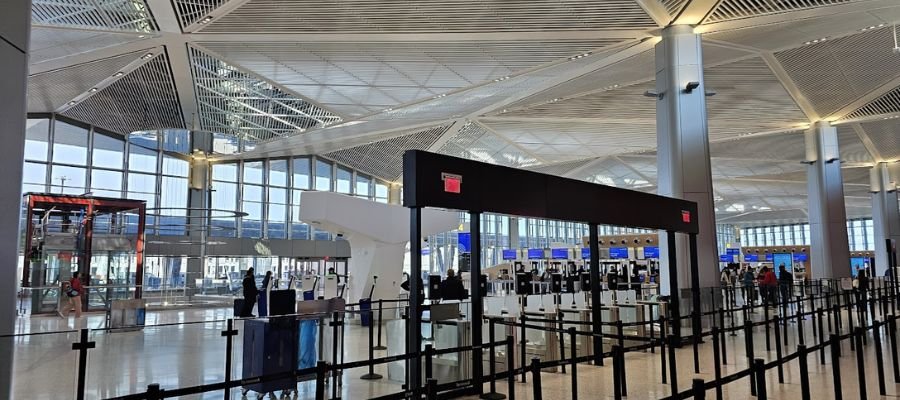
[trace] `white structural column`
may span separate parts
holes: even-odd
[[[19,220],[22,201],[21,194],[25,136],[26,108],[27,57],[29,41],[31,8],[31,0],[4,0],[0,17],[0,90],[4,97],[4,103],[0,110],[0,131],[3,135],[4,145],[0,151],[0,168],[3,172],[3,184],[4,190],[0,191],[0,209],[8,210],[0,214],[0,256],[4,279],[0,280],[0,335],[14,334],[16,294],[17,290],[16,268],[18,264]],[[13,359],[13,339],[7,337],[0,340],[0,399],[11,399]]]
[[[850,277],[849,252],[843,186],[837,134],[837,129],[823,120],[812,125],[805,135],[808,194],[811,250],[810,255],[812,279]]]
[[[875,270],[878,276],[883,276],[889,265],[886,239],[892,239],[900,244],[900,203],[898,203],[897,184],[891,177],[888,162],[879,162],[870,171],[870,177],[872,196],[872,208],[875,256]]]
[[[193,296],[198,289],[197,282],[203,278],[207,252],[207,239],[211,216],[209,211],[211,200],[210,164],[207,158],[212,149],[212,135],[205,132],[192,131],[191,136],[191,142],[194,150],[190,156],[190,165],[189,196],[186,225],[188,237],[193,244],[191,247],[197,251],[196,257],[189,257],[186,264],[185,284],[188,289],[187,296]]]
[[[698,266],[700,287],[711,287],[718,283],[718,261],[707,121],[702,59],[701,36],[693,32],[693,27],[686,25],[675,25],[662,29],[662,39],[655,47],[657,104],[658,177],[658,194],[697,202],[699,215],[691,217],[698,219],[700,230],[698,237]],[[686,235],[677,235],[676,243],[678,284],[680,289],[690,288],[690,263],[688,241]],[[669,293],[668,249],[660,245],[662,264],[660,281],[663,293]],[[660,238],[662,244],[667,241],[663,232]]]

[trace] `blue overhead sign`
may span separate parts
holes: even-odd
[[[643,250],[643,254],[645,259],[658,259],[660,255],[660,252],[659,247],[644,247]]]
[[[807,253],[793,253],[793,261],[796,262],[804,262],[808,260],[808,257]]]
[[[582,248],[581,251],[581,255],[582,259],[589,259],[590,257],[590,248]]]
[[[513,260],[517,259],[517,250],[513,249],[504,249],[502,252],[502,256],[503,260]]]
[[[458,232],[458,242],[459,248],[461,253],[467,253],[471,251],[471,234],[468,232]]]
[[[759,257],[758,254],[750,253],[746,253],[744,256],[744,261],[747,262],[757,262],[759,261]]]
[[[721,255],[719,256],[719,260],[720,262],[729,263],[733,262],[733,256],[729,255],[725,254],[727,255]]]
[[[774,257],[772,253],[766,253],[765,256],[765,261],[769,262],[773,261]]]
[[[528,249],[527,255],[529,260],[542,259],[544,258],[544,249]]]
[[[629,258],[628,249],[629,248],[623,247],[612,247],[609,249],[610,253],[610,259],[627,259]]]
[[[568,259],[568,256],[569,252],[567,248],[555,248],[551,249],[551,258],[554,259]]]
[[[739,256],[740,254],[740,249],[734,248],[730,248],[726,249],[726,255],[733,256]]]

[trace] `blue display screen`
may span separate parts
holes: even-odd
[[[643,250],[643,254],[645,259],[657,259],[659,258],[660,252],[659,247],[644,247]]]
[[[426,255],[430,255],[431,251],[430,252],[430,248],[424,248],[422,249],[421,250],[421,255],[425,256]]]
[[[503,260],[513,260],[517,259],[517,250],[513,249],[504,249],[502,252],[502,256]]]
[[[765,261],[769,261],[769,262],[773,261],[773,254],[769,253],[766,253],[765,256]]]
[[[544,257],[544,249],[528,249],[527,256],[528,254],[528,259],[532,260],[537,259],[543,259]]]
[[[551,249],[551,258],[554,259],[568,259],[568,254],[569,252],[567,248],[553,248],[555,249]]]
[[[590,257],[590,248],[581,248],[581,258],[584,259],[589,259]]]
[[[758,262],[759,260],[758,254],[757,254],[748,253],[744,255],[744,261],[747,262]]]
[[[804,262],[808,260],[808,255],[805,253],[793,253],[793,261],[796,262]]]
[[[628,259],[629,257],[628,252],[628,248],[624,247],[612,247],[609,249],[610,253],[610,259]]]
[[[740,249],[731,248],[727,248],[729,249],[726,249],[726,254],[730,256],[739,256],[740,254]]]
[[[733,257],[731,255],[727,255],[721,255],[719,256],[719,260],[720,262],[729,263],[733,261]]]
[[[458,243],[460,252],[466,253],[470,252],[471,236],[470,232],[458,232]]]
[[[793,258],[791,253],[775,253],[773,256],[773,264],[774,270],[776,277],[780,276],[780,267],[783,265],[787,271],[791,272],[793,264]]]
[[[865,265],[868,260],[864,257],[851,257],[851,276],[856,277],[860,269],[864,269]]]

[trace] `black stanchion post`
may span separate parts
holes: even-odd
[[[367,373],[360,377],[360,379],[367,380],[377,380],[382,378],[382,375],[378,374],[374,372],[374,323],[371,311],[369,311],[368,344],[368,361],[369,359],[368,368],[368,373]],[[418,363],[418,360],[413,361]],[[335,329],[337,328],[335,325]]]
[[[774,324],[776,352],[776,358],[779,362],[782,360],[783,348],[782,350],[781,335],[782,333],[780,324],[781,318],[778,316],[774,316]],[[784,382],[783,366],[780,363],[777,367],[778,381],[781,384],[785,383]]]
[[[621,347],[618,345],[614,345],[612,348],[613,370],[614,394],[614,399],[621,400],[623,395],[622,385],[623,381],[620,370],[619,359],[621,351]]]
[[[800,374],[801,386],[801,400],[810,400],[810,392],[808,368],[807,359],[808,355],[806,346],[801,344],[802,345],[798,345],[797,349],[799,356],[798,358]]]
[[[764,311],[765,332],[766,344],[766,351],[769,352],[771,351],[770,327],[769,308],[765,306],[763,307]]]
[[[515,390],[514,386],[515,382],[515,359],[514,355],[515,343],[513,335],[508,335],[506,341],[507,358],[506,362],[507,374],[507,395],[510,400],[515,400]]]
[[[89,340],[89,329],[80,329],[80,341],[72,344],[72,349],[79,352],[78,374],[77,381],[76,399],[81,400],[85,398],[87,363],[87,355],[88,350],[96,347],[96,343]]]
[[[315,400],[325,400],[326,384],[325,380],[326,376],[326,363],[323,361],[318,361],[316,367]]]
[[[846,302],[847,315],[848,323],[848,333],[852,334],[855,332],[855,328],[853,319],[852,308],[852,301],[850,300],[850,296],[849,292],[845,292],[847,297]],[[856,341],[851,339],[850,342],[850,347],[851,351],[856,351],[856,347],[855,345]]]
[[[752,324],[748,319],[744,324],[745,344],[745,349],[747,360],[748,365],[752,367],[754,358],[753,349]],[[751,395],[756,396],[757,394],[756,381],[755,377],[751,373],[750,379]]]
[[[425,363],[425,378],[429,379],[433,377],[433,362],[434,350],[432,344],[426,344],[424,351]]]
[[[387,348],[382,345],[382,341],[383,309],[383,299],[378,299],[378,316],[377,339],[377,345],[373,348],[376,350],[386,350]],[[371,317],[370,319],[370,325],[371,323]]]
[[[571,395],[573,400],[578,400],[578,387],[577,364],[577,352],[576,331],[575,327],[570,327],[568,330],[570,341],[570,357],[571,379]]]
[[[221,336],[226,337],[225,371],[224,378],[225,376],[225,381],[230,381],[232,378],[233,337],[237,335],[238,331],[233,328],[233,319],[228,319],[226,323],[226,330],[221,332]],[[226,400],[231,399],[231,388],[226,388],[224,391],[224,397]]]
[[[699,312],[695,310],[692,313],[692,320],[697,321],[698,322],[692,323],[692,336],[691,338],[693,355],[694,367],[694,373],[700,373],[699,358],[699,343],[701,339],[702,335],[702,330],[697,328],[700,326],[699,322],[700,319]]]
[[[883,348],[881,340],[882,339],[881,328],[885,325],[877,320],[873,320],[873,338],[876,348],[876,363],[879,388],[879,393],[882,397],[886,395],[886,389],[884,369],[884,361],[882,352]]]
[[[625,347],[620,347],[619,352],[618,363],[619,373],[621,381],[621,388],[623,396],[627,396],[627,373],[625,363],[625,355],[626,351]]]
[[[532,358],[531,365],[533,392],[532,399],[537,400],[541,400],[542,398],[541,380],[540,361],[538,358]]]
[[[522,374],[521,376],[523,384],[527,382],[527,368],[524,368],[527,366],[526,355],[526,316],[522,315],[520,318],[521,322],[520,343],[520,358],[522,369]]]
[[[427,379],[426,384],[426,395],[427,399],[436,399],[437,397],[437,379]]]
[[[488,349],[489,353],[489,358],[490,392],[482,394],[479,398],[489,400],[501,400],[507,398],[502,394],[496,392],[496,349],[493,345],[495,338],[495,330],[494,319],[490,318],[489,321],[489,343],[491,344]]]
[[[834,400],[842,400],[841,376],[840,371],[840,341],[838,335],[832,333],[829,340],[831,349],[830,352],[833,378]]]
[[[661,384],[667,384],[666,358],[667,350],[666,337],[662,334],[665,332],[661,332],[660,343],[660,358],[661,366],[660,364],[661,376]]]
[[[765,373],[765,364],[764,360],[758,358],[753,360],[753,368],[757,390],[757,400],[767,400],[767,391]]]
[[[717,327],[712,328],[714,367],[714,369],[716,400],[722,400],[723,392],[722,394],[721,376],[720,353],[720,347],[719,331]]]
[[[826,341],[823,328],[823,311],[820,306],[817,310],[818,317],[816,318],[817,322],[818,334],[818,344],[822,344]],[[820,364],[823,365],[825,364],[825,347],[821,346],[819,352]]]
[[[892,364],[893,374],[895,383],[900,383],[900,359],[898,359],[897,346],[897,335],[896,316],[892,314],[889,318],[888,331]]]
[[[679,339],[674,335],[668,335],[668,348],[670,387],[671,385],[671,393],[674,395],[678,393],[677,376],[677,366],[675,357],[675,353],[676,341]]]
[[[694,399],[699,400],[705,400],[706,398],[705,383],[703,379],[693,379],[692,384],[692,390],[694,397]]]
[[[855,340],[857,349],[856,354],[858,373],[859,400],[866,400],[867,396],[864,355],[862,344],[862,337],[865,332],[861,326],[854,329],[854,336],[851,340]]]

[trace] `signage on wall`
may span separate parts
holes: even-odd
[[[659,247],[644,247],[643,250],[643,254],[645,259],[658,259],[659,257]]]
[[[690,223],[691,221],[691,215],[690,211],[682,210],[682,221],[685,223]]]
[[[528,258],[529,260],[542,259],[544,258],[544,249],[528,249],[528,254],[527,252]]]
[[[554,259],[568,259],[568,254],[569,252],[567,248],[555,248],[551,249],[551,258]]]
[[[759,261],[759,257],[758,254],[748,253],[744,255],[744,261],[747,262],[757,262]]]
[[[773,261],[774,257],[772,253],[766,253],[765,256],[765,261],[769,262]]]
[[[726,254],[730,256],[738,256],[740,253],[740,249],[734,248],[727,248],[726,250]]]
[[[733,257],[730,255],[724,254],[726,255],[720,255],[719,257],[719,261],[722,262],[726,263],[730,263],[733,261]]]
[[[469,253],[470,251],[471,240],[471,236],[470,232],[458,232],[458,241],[459,251],[462,253]]]
[[[796,262],[804,262],[808,260],[808,255],[805,253],[793,253],[793,261]]]
[[[582,248],[581,251],[581,255],[582,259],[589,259],[590,257],[590,248]]]
[[[513,249],[504,249],[502,252],[502,256],[503,260],[513,260],[517,259],[517,250]]]
[[[444,183],[444,191],[448,193],[452,193],[457,194],[461,193],[461,186],[462,176],[457,174],[443,173],[442,172],[441,177]]]

